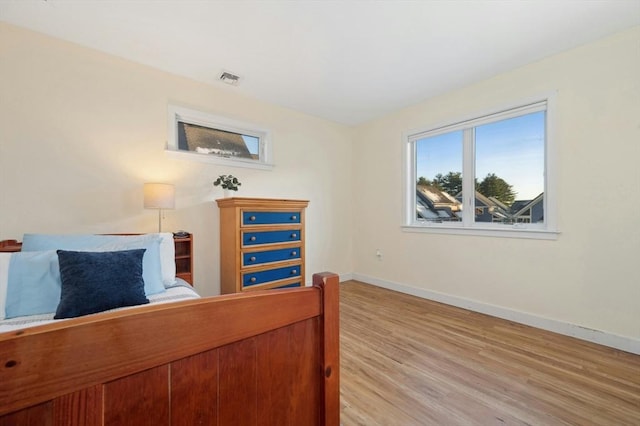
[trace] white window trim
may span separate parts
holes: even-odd
[[[269,170],[273,169],[271,134],[269,130],[249,123],[231,119],[226,117],[218,116],[187,108],[169,105],[168,110],[168,137],[166,149],[167,154],[174,158],[197,161],[227,166]],[[178,144],[178,121],[220,130],[254,136],[259,139],[260,160],[255,160],[236,158],[229,158],[180,150]]]
[[[557,226],[556,169],[557,154],[554,140],[555,132],[556,91],[515,103],[436,125],[428,126],[402,132],[403,160],[403,204],[402,231],[409,232],[518,238],[554,240],[558,238],[559,232]],[[415,183],[417,179],[415,167],[415,141],[427,135],[432,136],[516,116],[527,112],[530,106],[546,102],[545,170],[544,207],[545,220],[543,224],[530,224],[518,223],[510,225],[485,223],[476,223],[471,215],[465,215],[462,222],[437,223],[417,221],[415,217],[416,202]],[[475,157],[472,143],[463,141],[463,170],[473,170]],[[473,184],[473,180],[467,179],[463,181],[463,194],[474,194]],[[472,195],[466,204],[471,207],[475,204]]]

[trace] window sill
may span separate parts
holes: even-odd
[[[558,231],[554,231],[539,229],[516,229],[512,228],[500,229],[496,228],[466,227],[467,228],[453,226],[439,225],[404,225],[402,228],[403,232],[424,233],[460,235],[484,236],[489,237],[512,238],[551,240],[557,240],[560,233]]]
[[[233,159],[215,156],[215,155],[204,154],[192,152],[178,151],[170,149],[166,149],[165,152],[172,158],[194,161],[205,162],[205,163],[222,165],[232,167],[237,167],[267,170],[272,170],[274,166],[273,164],[261,163],[254,161],[248,161],[237,159]]]

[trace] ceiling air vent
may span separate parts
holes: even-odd
[[[219,78],[221,81],[227,84],[234,85],[234,86],[238,84],[239,80],[239,76],[232,74],[228,72],[222,72],[222,73]]]

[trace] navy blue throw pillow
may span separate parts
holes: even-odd
[[[71,318],[121,307],[145,304],[149,303],[144,291],[144,281],[142,277],[142,262],[145,249],[104,252],[89,252],[57,250],[62,285],[60,301],[54,319]]]

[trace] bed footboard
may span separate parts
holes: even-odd
[[[278,290],[214,297],[89,316],[0,335],[0,425],[251,425],[262,424],[285,425],[339,425],[339,322],[338,277],[334,273],[314,274],[314,286],[300,289]]]

